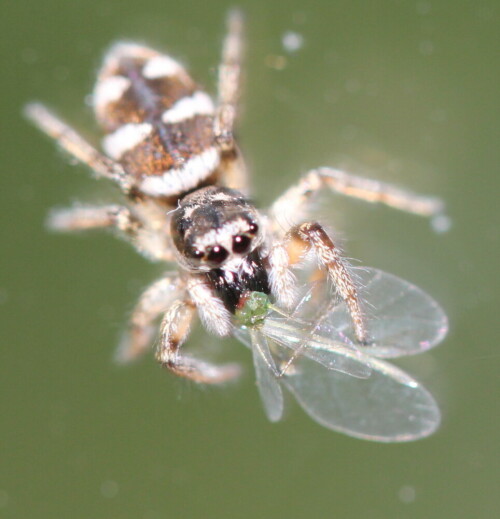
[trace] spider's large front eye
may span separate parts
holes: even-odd
[[[223,263],[228,256],[228,251],[223,247],[217,245],[209,248],[207,256],[207,261],[215,265],[219,265]]]
[[[233,237],[233,243],[232,248],[234,253],[242,254],[246,253],[249,249],[251,242],[251,238],[247,236],[243,235],[238,235]]]

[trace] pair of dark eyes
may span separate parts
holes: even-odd
[[[197,259],[201,260],[204,256],[207,262],[214,265],[220,265],[226,260],[230,253],[223,247],[216,244],[215,246],[207,248],[206,255],[201,251],[197,250],[193,251],[193,256]],[[234,253],[243,254],[249,250],[251,243],[251,237],[244,235],[238,235],[233,237],[232,250]]]
[[[217,265],[222,263],[226,260],[230,253],[223,247],[218,245],[208,248],[207,251],[206,258],[208,262]],[[237,235],[233,237],[232,244],[232,251],[237,254],[242,254],[247,253],[249,249],[251,244],[251,237],[244,235]]]

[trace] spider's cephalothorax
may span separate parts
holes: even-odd
[[[171,222],[171,232],[177,252],[179,264],[191,272],[204,272],[204,279],[210,285],[229,311],[234,313],[244,295],[249,292],[255,291],[269,293],[269,284],[267,272],[263,264],[263,253],[262,249],[263,235],[258,212],[241,193],[233,189],[211,186],[191,192],[179,202],[179,207],[173,212]]]
[[[235,377],[239,371],[235,365],[218,366],[181,354],[180,347],[187,337],[193,318],[197,313],[208,330],[221,336],[230,335],[233,329],[233,314],[250,292],[264,292],[285,312],[294,306],[297,282],[293,272],[306,252],[311,251],[333,286],[333,290],[346,302],[358,341],[363,344],[366,338],[365,324],[357,290],[348,268],[331,238],[318,222],[304,220],[315,192],[325,187],[335,192],[426,216],[434,215],[442,209],[439,200],[412,194],[387,184],[366,179],[329,167],[312,170],[274,202],[265,216],[261,216],[247,198],[245,170],[233,136],[239,90],[242,47],[242,16],[233,10],[228,17],[228,31],[219,68],[216,103],[196,85],[179,62],[145,46],[123,42],[113,45],[105,57],[93,95],[96,118],[105,132],[102,154],[44,106],[36,102],[27,106],[26,115],[74,157],[89,166],[97,175],[116,182],[126,196],[124,205],[78,206],[53,212],[49,220],[50,228],[66,231],[108,227],[116,229],[148,258],[177,265],[179,270],[168,273],[145,291],[132,314],[130,328],[125,335],[119,351],[120,360],[131,360],[146,350],[156,336],[155,321],[162,315],[157,352],[159,362],[177,374],[198,382],[219,383]]]
[[[172,213],[171,232],[178,254],[179,262],[189,270],[202,271],[223,267],[230,270],[237,270],[243,258],[250,254],[262,241],[263,237],[260,228],[258,212],[247,200],[242,193],[232,189],[212,186],[196,190],[183,198],[179,203],[179,207]]]
[[[261,246],[264,238],[258,212],[240,192],[233,189],[211,186],[199,189],[183,198],[172,215],[171,232],[177,252],[179,264],[192,272],[204,272],[204,278],[232,314],[238,308],[242,296],[249,292],[255,291],[269,293],[269,280],[263,262],[263,251]]]

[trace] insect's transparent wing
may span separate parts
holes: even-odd
[[[326,427],[354,437],[383,442],[398,442],[415,440],[429,435],[436,430],[440,422],[440,410],[431,394],[418,382],[401,370],[386,362],[364,354],[338,343],[327,344],[330,349],[325,349],[323,341],[316,343],[314,338],[295,355],[297,346],[302,340],[293,340],[295,321],[288,321],[288,330],[282,324],[276,325],[276,320],[268,316],[262,328],[247,330],[237,329],[234,336],[252,348],[259,391],[267,414],[271,421],[280,420],[283,412],[282,384],[294,395],[297,401],[314,420]],[[293,361],[281,377],[276,375],[293,355]],[[354,376],[350,373],[359,373],[363,376]]]
[[[266,318],[263,328],[263,333],[274,341],[290,350],[287,356],[306,356],[321,364],[329,370],[337,371],[356,378],[365,378],[370,375],[371,369],[365,362],[365,355],[351,344],[333,340],[329,337],[310,333],[309,323],[304,323],[298,320],[276,317],[276,314],[271,314]]]
[[[364,353],[383,358],[392,358],[420,353],[438,345],[448,332],[448,321],[441,307],[425,292],[412,284],[395,276],[373,268],[357,268],[352,270],[357,282],[359,294],[364,311],[370,344],[361,347]],[[340,302],[329,309],[317,330],[318,334],[334,341],[349,344],[356,343],[351,317],[345,304]],[[328,308],[331,296],[325,284],[318,284],[303,307]]]
[[[234,331],[234,336],[251,348],[252,352],[256,376],[258,390],[268,419],[273,422],[279,421],[282,418],[284,409],[284,402],[283,391],[276,375],[277,371],[274,360],[270,351],[268,340],[259,329],[251,328],[249,330],[240,328]]]
[[[336,371],[329,370],[321,363],[308,356],[299,356],[281,380],[292,393],[305,412],[316,421],[326,427],[359,438],[384,442],[399,442],[415,440],[429,435],[436,430],[440,422],[440,414],[438,406],[430,393],[421,385],[407,374],[386,362],[368,356],[357,362],[365,362],[371,369],[370,377],[358,378]]]

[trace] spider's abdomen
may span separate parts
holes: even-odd
[[[209,178],[215,176],[220,160],[220,154],[214,143],[213,122],[214,107],[211,98],[197,87],[185,70],[178,62],[149,48],[135,44],[119,43],[112,47],[106,56],[94,91],[93,102],[97,119],[107,134],[103,141],[103,148],[110,157],[120,163],[136,180],[136,191],[144,195],[155,197],[176,197],[184,192],[210,182]]]

